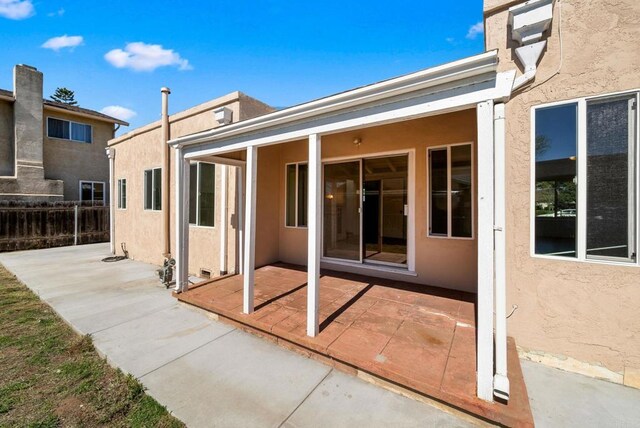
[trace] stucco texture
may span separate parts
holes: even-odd
[[[507,307],[517,304],[518,308],[508,322],[508,334],[515,337],[519,345],[526,349],[575,358],[620,373],[627,367],[640,367],[640,317],[637,312],[640,299],[640,269],[636,267],[536,258],[531,255],[531,167],[531,107],[545,103],[640,88],[640,48],[640,3],[636,0],[562,0],[555,3],[554,16],[546,50],[540,62],[535,82],[529,87],[513,95],[506,108],[506,120],[507,268]],[[500,70],[508,70],[520,67],[515,58],[507,27],[508,12],[503,10],[486,16],[486,48],[500,50]],[[562,36],[563,52],[560,58],[560,24]]]
[[[118,179],[127,179],[127,209],[115,209],[115,231],[113,239],[116,245],[116,251],[121,254],[120,243],[125,242],[131,258],[158,265],[163,263],[163,211],[144,210],[144,170],[161,167],[163,150],[161,122],[157,121],[110,141],[110,147],[115,150],[113,186],[117,186]],[[189,225],[189,274],[200,276],[204,269],[214,277],[220,274],[220,228],[227,227],[227,272],[235,272],[237,267],[238,231],[238,204],[236,192],[236,167],[227,167],[228,183],[226,219],[222,217],[221,167],[217,166],[215,176],[215,227]],[[245,118],[269,112],[272,108],[239,92],[235,92],[173,115],[169,117],[170,139],[214,128],[220,125],[215,119],[213,110],[221,105],[231,109],[233,120],[237,121],[242,117],[241,108],[246,109]],[[171,253],[175,255],[175,150],[169,149],[169,197],[170,231],[169,238]]]
[[[331,135],[322,136],[322,160],[334,158],[355,158],[396,151],[414,151],[415,168],[415,269],[417,276],[408,276],[403,280],[453,289],[476,292],[477,264],[476,250],[477,246],[476,239],[454,239],[428,237],[427,206],[427,147],[461,143],[472,143],[475,151],[476,131],[476,114],[474,109],[453,113]],[[285,228],[285,167],[286,163],[308,161],[308,144],[306,139],[284,144],[262,147],[258,151],[258,161],[256,259],[256,266],[278,261],[307,265],[307,228]],[[361,146],[355,146],[352,141],[357,137],[362,139]]]

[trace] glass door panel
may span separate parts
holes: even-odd
[[[324,224],[323,231],[323,257],[336,258],[361,261],[360,241],[360,161],[324,164],[324,193],[323,198],[324,202],[323,219]]]
[[[400,264],[407,264],[407,199],[408,159],[407,155],[363,159],[363,187],[364,197],[363,207],[364,261],[369,262]]]

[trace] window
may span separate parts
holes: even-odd
[[[286,164],[286,191],[285,224],[289,227],[307,227],[308,187],[308,165],[305,163]]]
[[[429,149],[428,153],[429,163],[429,235],[434,236],[460,238],[471,238],[473,234],[473,195],[472,144],[461,144]]]
[[[68,121],[49,117],[47,120],[47,133],[48,137],[56,138],[88,143],[92,143],[92,129],[91,125]]]
[[[104,182],[86,181],[80,181],[80,200],[83,201],[99,202],[104,204],[105,201]]]
[[[119,209],[126,209],[126,179],[118,179],[118,205],[117,205]]]
[[[161,181],[162,172],[161,168],[156,168],[152,169],[144,170],[144,209],[158,211],[162,209],[161,204],[162,185]]]
[[[189,223],[200,226],[207,226],[211,227],[215,226],[215,165],[210,163],[200,162],[190,164],[189,215]]]
[[[574,258],[581,260],[635,261],[637,248],[638,158],[636,111],[638,93],[637,94],[583,100],[550,107],[534,108],[535,198],[534,248],[535,254]]]

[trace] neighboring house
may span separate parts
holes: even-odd
[[[176,167],[171,179],[176,199],[171,255],[176,258],[177,293],[189,290],[188,274],[200,274],[194,260],[207,255],[236,255],[235,264],[243,275],[245,313],[253,313],[254,268],[281,261],[308,266],[307,334],[317,336],[319,267],[477,293],[477,395],[484,400],[509,397],[506,358],[506,333],[516,339],[522,356],[570,370],[640,388],[640,263],[637,256],[640,228],[638,99],[640,92],[640,3],[635,0],[598,1],[594,0],[532,1],[486,0],[484,5],[486,52],[481,54],[190,135],[173,133],[169,142]],[[193,229],[194,181],[200,186],[193,164],[207,161],[229,172],[226,186],[220,181],[215,187],[228,195],[225,231],[234,236],[211,245],[198,242]],[[142,212],[142,171],[160,165],[160,147],[151,155],[139,150],[127,161],[140,164],[127,179],[138,181],[130,201],[138,212],[128,222],[128,245],[143,245],[161,235],[160,219],[151,222],[152,213]]]
[[[169,89],[163,87],[163,112],[162,119],[129,132],[109,141],[108,155],[112,163],[112,184],[115,197],[111,210],[113,222],[112,241],[120,250],[121,243],[125,244],[131,258],[156,264],[163,264],[164,257],[175,252],[173,238],[175,234],[175,199],[174,194],[175,160],[166,143],[168,137],[174,138],[219,126],[226,123],[236,122],[273,111],[273,108],[240,92],[235,92],[171,115],[167,114]],[[217,167],[213,163],[201,162],[193,165],[192,170],[194,186],[191,190],[192,205],[190,233],[193,250],[190,269],[198,275],[207,276],[217,276],[221,270],[235,272],[236,266],[235,258],[231,257],[230,266],[221,269],[219,249],[220,239],[228,239],[228,244],[232,252],[236,249],[235,218],[225,218],[224,224],[231,233],[221,233],[221,206],[228,205],[235,208],[236,200],[234,192],[221,191],[221,182],[233,183],[236,179],[235,171]],[[228,195],[223,204],[224,194]]]
[[[107,141],[114,137],[115,130],[122,125],[128,126],[128,123],[92,110],[43,99],[43,74],[32,67],[18,64],[14,69],[14,91],[0,90],[0,200],[27,201],[39,201],[80,200],[106,204],[109,200],[108,185],[109,175],[108,162],[103,155]]]

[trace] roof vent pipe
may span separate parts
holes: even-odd
[[[514,6],[509,9],[509,24],[511,28],[511,37],[515,41],[522,45],[515,49],[516,55],[524,68],[524,74],[520,76],[514,81],[513,90],[517,89],[534,79],[537,69],[537,64],[546,45],[546,40],[543,40],[543,35],[550,27],[553,16],[553,6],[554,0],[533,0]]]
[[[166,87],[161,87],[162,96],[161,125],[162,137],[161,141],[162,147],[162,176],[161,199],[163,218],[163,255],[166,259],[171,257],[170,244],[170,211],[169,206],[170,172],[169,138],[169,126],[168,103],[168,98],[171,91]]]

